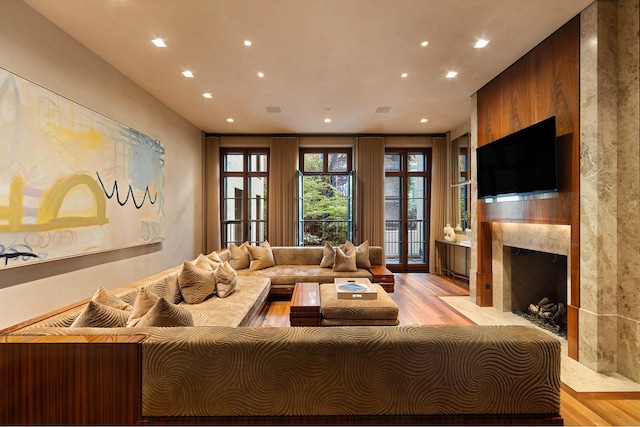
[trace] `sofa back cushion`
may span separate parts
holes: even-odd
[[[287,246],[271,246],[276,266],[281,265],[320,265],[325,251],[324,246],[307,246],[303,247]],[[371,265],[385,265],[383,248],[379,246],[375,246],[369,245],[369,258]]]

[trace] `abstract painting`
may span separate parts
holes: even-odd
[[[117,122],[5,70],[0,68],[0,269],[163,241],[164,237],[164,146],[158,141],[138,131]]]

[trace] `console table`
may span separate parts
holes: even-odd
[[[444,273],[452,278],[455,284],[455,279],[460,279],[466,281],[467,284],[469,280],[469,266],[470,246],[462,245],[458,243],[442,240],[435,240],[436,255],[440,262],[441,268],[440,266],[441,273]],[[462,273],[456,270],[456,253],[460,248],[464,249],[464,272]]]

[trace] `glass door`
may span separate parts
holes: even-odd
[[[387,267],[393,271],[428,271],[429,248],[430,198],[430,149],[389,149],[385,155],[385,251]]]

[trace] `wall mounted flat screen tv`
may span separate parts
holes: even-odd
[[[478,198],[548,192],[558,191],[558,186],[555,115],[549,118],[477,148],[477,164]]]

